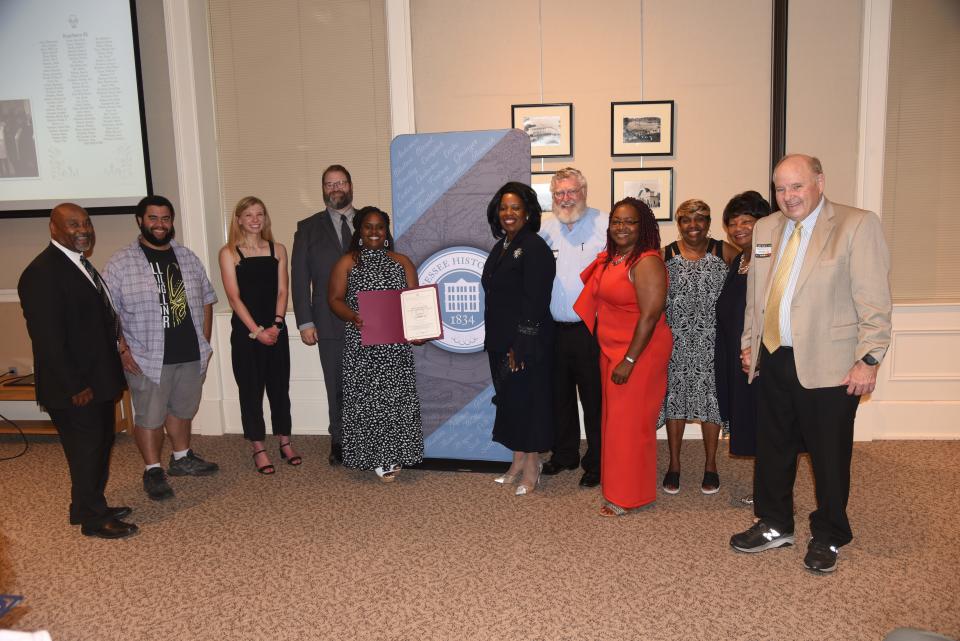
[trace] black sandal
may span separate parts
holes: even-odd
[[[281,458],[287,462],[287,464],[294,466],[298,466],[302,464],[302,457],[299,455],[294,455],[288,459],[288,458],[284,452],[284,448],[289,446],[292,447],[292,442],[288,441],[287,443],[281,443],[280,446],[279,451]]]
[[[267,463],[266,465],[256,468],[258,473],[265,475],[271,475],[275,473],[275,468],[273,464]],[[267,451],[264,449],[260,449],[253,453],[254,460],[256,456],[261,453],[265,453]]]
[[[678,494],[680,487],[680,473],[675,471],[668,471],[663,478],[662,485],[664,491],[669,494]]]
[[[702,493],[708,495],[717,493],[720,488],[720,480],[717,472],[713,472],[705,471],[704,474],[701,486]]]

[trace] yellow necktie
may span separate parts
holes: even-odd
[[[801,224],[798,223],[792,233],[784,250],[774,275],[765,310],[763,335],[762,342],[771,353],[780,347],[781,343],[780,328],[780,307],[782,298],[787,286],[800,243],[801,237]]]

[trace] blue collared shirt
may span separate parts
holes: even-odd
[[[802,221],[801,236],[800,242],[787,284],[780,302],[779,318],[781,345],[791,347],[793,346],[791,317],[790,313],[794,292],[814,228],[824,204],[824,200],[822,196],[819,204],[807,218]],[[784,249],[797,224],[794,220],[788,220],[784,229],[779,248],[777,260],[778,265]]]
[[[572,225],[572,229],[553,216],[543,220],[539,234],[546,242],[553,252],[556,262],[556,276],[553,283],[550,311],[554,320],[561,322],[577,322],[581,320],[573,310],[573,305],[584,287],[579,274],[606,248],[608,218],[595,208],[587,208],[581,218]]]

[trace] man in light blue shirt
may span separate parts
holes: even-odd
[[[553,475],[582,466],[585,471],[579,483],[583,487],[596,487],[600,482],[601,420],[601,391],[599,365],[599,349],[594,337],[572,308],[584,287],[579,275],[607,245],[608,216],[586,205],[587,181],[579,170],[568,167],[555,172],[550,184],[553,217],[544,217],[539,234],[552,249],[556,262],[556,275],[553,285],[550,309],[556,328],[554,375],[554,400],[555,432],[551,458],[543,467],[543,474]],[[583,410],[587,447],[585,455],[580,459],[580,427],[577,400],[578,391]]]

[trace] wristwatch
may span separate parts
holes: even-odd
[[[879,365],[879,361],[872,356],[868,353],[861,359],[864,363],[870,366],[875,366]]]
[[[273,326],[277,328],[279,330],[283,330],[285,326],[285,324],[283,321],[278,319],[273,324]]]

